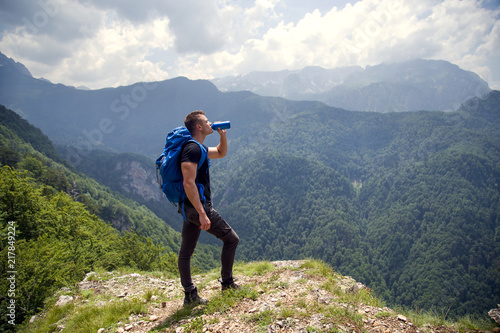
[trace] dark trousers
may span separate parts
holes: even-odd
[[[191,205],[184,205],[184,208],[186,220],[183,221],[182,234],[182,241],[178,256],[178,267],[180,274],[181,283],[185,291],[191,291],[195,287],[192,281],[191,272],[190,261],[197,244],[201,232],[198,212]],[[207,232],[215,236],[223,242],[223,246],[221,256],[221,277],[223,282],[231,280],[234,260],[237,246],[239,242],[239,237],[217,211],[213,209],[211,203],[208,203],[205,208],[208,217],[211,223],[211,227]],[[181,207],[179,212],[182,214]]]

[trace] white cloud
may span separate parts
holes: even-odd
[[[417,58],[444,59],[459,65],[468,70],[477,71],[486,81],[493,76],[484,69],[493,67],[486,62],[497,61],[499,49],[498,34],[494,28],[497,24],[497,13],[481,8],[478,2],[471,0],[422,1],[418,2],[391,2],[371,0],[364,0],[340,9],[334,8],[323,14],[318,10],[308,13],[297,23],[286,23],[282,20],[259,37],[247,40],[237,52],[231,55],[221,52],[198,59],[193,64],[196,69],[196,77],[205,72],[205,77],[228,75],[257,70],[295,69],[310,65],[317,65],[329,68],[350,65],[374,65],[382,62],[401,61]],[[221,66],[214,70],[217,59],[224,59],[224,63],[232,66]]]
[[[26,65],[35,76],[43,76],[55,82],[74,85],[86,85],[92,88],[129,84],[149,78],[159,80],[182,75],[193,79],[218,77],[259,70],[299,69],[305,66],[314,65],[330,68],[349,65],[368,65],[419,58],[444,59],[479,74],[495,88],[500,88],[499,39],[498,9],[485,9],[475,0],[452,0],[392,1],[364,0],[345,5],[345,1],[319,6],[319,1],[299,2],[292,0],[226,0],[204,1],[191,0],[177,1],[151,0],[146,4],[131,0],[42,0],[38,2],[19,0],[13,3],[0,5],[3,33],[0,42],[0,51]]]
[[[475,51],[468,54],[456,61],[456,64],[464,68],[466,68],[476,73],[486,80],[490,86],[500,90],[500,21],[496,21],[491,31],[481,38],[481,42]]]
[[[115,12],[105,12],[99,11],[92,7],[82,6],[77,3],[70,3],[62,6],[57,10],[62,17],[56,15],[52,18],[55,22],[49,21],[44,25],[34,23],[34,28],[27,25],[16,27],[15,33],[5,34],[0,44],[0,50],[26,65],[35,76],[47,78],[54,82],[61,82],[77,86],[84,85],[93,88],[130,84],[137,81],[154,80],[161,80],[168,77],[168,73],[162,69],[163,62],[152,63],[144,58],[155,48],[169,49],[174,45],[174,35],[170,32],[168,19],[162,18],[143,24],[133,24],[129,21],[121,19]],[[76,31],[72,39],[64,37],[66,28]],[[71,24],[61,25],[57,22],[66,21],[72,17],[76,20]],[[58,26],[57,33],[47,33],[47,29],[52,26],[51,30]],[[75,11],[81,13],[78,18],[74,13]],[[95,20],[86,20],[91,15]],[[65,15],[66,11],[73,13]],[[94,22],[100,22],[97,26]]]
[[[146,81],[161,80],[168,76],[167,72],[162,69],[163,63],[159,62],[153,63],[145,59],[149,51],[156,47],[165,48],[173,47],[173,38],[168,29],[168,20],[160,19],[137,27],[125,22],[114,24],[99,31],[94,40],[87,40],[81,48],[72,57],[65,59],[60,71],[74,67],[73,78],[81,84],[91,86],[93,81],[97,81],[103,86],[109,86],[124,85],[139,81]],[[65,75],[61,71],[59,76]]]

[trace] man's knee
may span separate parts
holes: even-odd
[[[221,239],[224,243],[230,245],[237,246],[239,242],[239,237],[234,230],[232,230],[229,232],[223,237]]]
[[[178,259],[190,259],[192,256],[194,252],[194,250],[179,250],[178,255]]]

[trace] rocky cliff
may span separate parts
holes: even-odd
[[[158,273],[143,274],[135,273],[122,274],[114,273],[89,273],[78,286],[77,291],[63,290],[54,299],[55,305],[43,314],[32,318],[26,331],[32,332],[46,325],[59,332],[209,332],[445,332],[464,332],[470,329],[443,322],[426,322],[418,318],[410,319],[410,315],[399,313],[385,306],[368,288],[349,277],[339,275],[321,261],[293,261],[257,262],[235,265],[235,275],[243,289],[221,293],[216,271],[194,276],[201,295],[209,300],[208,305],[201,305],[191,308],[183,308],[183,295],[177,277],[167,278]],[[46,324],[51,317],[52,323]]]
[[[145,165],[139,161],[135,160],[123,160],[116,163],[115,170],[119,176],[120,181],[119,185],[121,188],[121,192],[130,193],[134,195],[138,195],[146,201],[152,200],[158,202],[162,199],[164,195],[159,189],[159,187],[156,181],[155,169],[150,165]]]

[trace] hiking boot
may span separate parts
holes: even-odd
[[[230,289],[237,290],[237,289],[241,289],[242,287],[234,282],[234,281],[232,278],[226,281],[221,282],[222,289],[222,293],[223,292]]]
[[[188,292],[184,292],[185,294],[184,302],[183,307],[198,305],[199,304],[206,304],[208,300],[201,298],[198,294],[196,286],[194,289]]]

